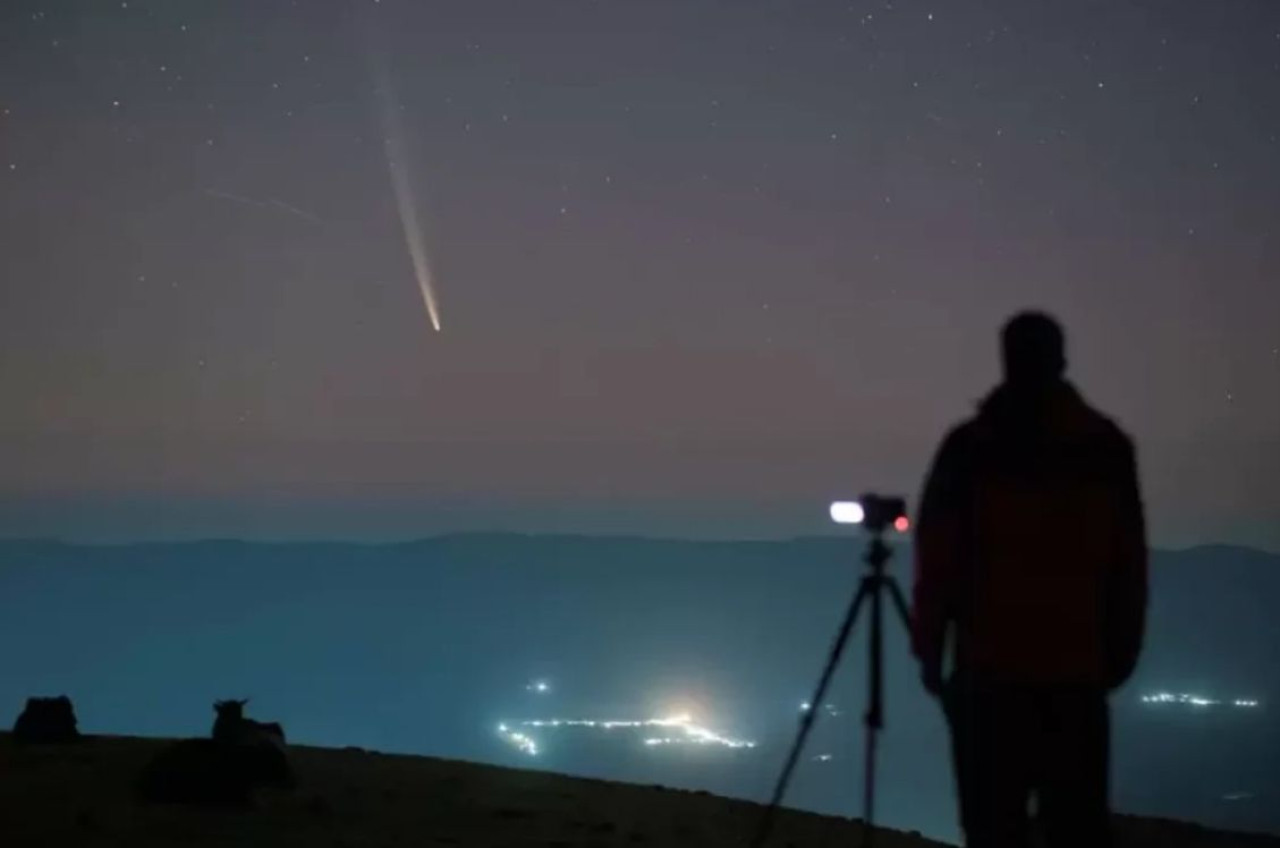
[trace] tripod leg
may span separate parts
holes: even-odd
[[[830,650],[828,658],[810,703],[810,709],[804,714],[801,724],[756,835],[751,844],[756,848],[762,847],[771,832],[774,816],[782,801],[803,748],[824,699],[835,670],[839,663],[863,601],[871,591],[869,579],[865,577],[850,604]]]
[[[871,642],[870,672],[871,704],[866,719],[866,735],[864,769],[864,812],[862,832],[864,848],[872,848],[875,833],[873,824],[875,792],[876,761],[878,750],[878,734],[883,724],[882,633],[881,594],[877,590],[873,603],[873,630]],[[881,589],[886,587],[904,627],[910,632],[910,616],[903,592],[894,578],[887,575],[880,575],[878,584]]]
[[[878,734],[878,728],[869,725],[866,729],[866,736],[864,760],[864,813],[862,821],[862,848],[872,848],[875,834],[874,825],[874,813],[875,777]]]
[[[894,605],[903,624],[910,634],[910,617],[909,608],[904,593],[895,579],[890,576],[884,576],[883,581],[889,588],[890,595],[893,600]]]
[[[883,723],[883,606],[882,591],[884,580],[883,574],[875,574],[871,603],[871,631],[868,643],[868,695],[869,703],[865,718],[865,735],[863,802],[863,848],[869,848],[874,837],[875,765],[878,735]]]

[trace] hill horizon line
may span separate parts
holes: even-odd
[[[448,833],[442,841],[461,846],[492,844],[537,831],[548,845],[593,844],[584,837],[624,836],[633,844],[720,846],[739,845],[756,832],[764,805],[757,801],[708,791],[654,783],[646,784],[437,756],[350,746],[289,745],[291,761],[305,778],[299,790],[257,798],[251,813],[232,819],[225,834],[241,845],[273,845],[282,826],[318,842],[323,834],[341,845],[373,837],[422,836],[425,824],[412,803],[427,790],[437,799],[437,812],[426,821],[431,833]],[[86,835],[125,837],[134,845],[209,844],[206,817],[180,810],[157,810],[134,803],[127,796],[128,779],[147,759],[180,737],[124,734],[88,734],[93,743],[69,753],[55,748],[39,759],[40,770],[63,777],[61,785],[45,780],[11,783],[29,775],[36,759],[17,759],[7,734],[0,733],[0,758],[5,761],[6,790],[23,798],[11,823],[20,838],[85,840]],[[1116,844],[1135,848],[1201,846],[1272,848],[1280,843],[1274,835],[1255,831],[1220,829],[1181,819],[1114,812]],[[860,819],[784,806],[779,813],[774,836],[788,844],[832,844],[864,837]],[[876,823],[876,838],[888,848],[945,848],[951,844],[912,830]],[[93,768],[76,767],[79,762],[92,762]]]
[[[25,536],[0,537],[0,546],[19,546],[23,545],[74,548],[102,548],[222,546],[271,547],[300,546],[324,546],[373,549],[410,547],[435,543],[489,540],[524,540],[528,541],[642,543],[647,544],[678,544],[703,547],[734,545],[766,546],[809,543],[818,544],[848,543],[856,545],[864,541],[866,534],[815,534],[784,536],[773,538],[707,538],[657,534],[496,531],[462,531],[423,535],[401,539],[369,540],[334,538],[304,539],[300,538],[260,539],[214,536],[179,539],[141,539],[125,541],[85,541],[55,537]],[[1230,553],[1280,558],[1280,551],[1257,546],[1225,542],[1207,542],[1182,546],[1151,545],[1148,550],[1165,554]],[[910,548],[913,541],[890,536],[896,548]]]

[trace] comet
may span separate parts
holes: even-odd
[[[378,110],[384,143],[384,150],[398,214],[414,273],[428,317],[435,331],[441,331],[440,310],[417,204],[412,191],[404,129],[399,118],[399,104],[393,88],[387,61],[375,52],[373,62]]]

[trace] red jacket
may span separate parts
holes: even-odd
[[[1011,682],[1117,687],[1131,675],[1141,647],[1147,597],[1147,556],[1143,513],[1132,442],[1115,424],[1088,406],[1071,385],[1062,382],[1032,394],[1001,386],[982,404],[978,416],[954,429],[944,440],[927,480],[916,525],[912,636],[914,654],[929,668],[940,670],[947,638],[951,633],[956,667]]]

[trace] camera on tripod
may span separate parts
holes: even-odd
[[[883,684],[883,596],[888,596],[891,609],[908,631],[910,616],[905,596],[895,579],[885,571],[893,551],[882,535],[889,527],[904,534],[910,527],[904,498],[869,493],[854,501],[835,501],[829,507],[830,517],[838,524],[863,525],[870,533],[864,558],[868,569],[848,607],[812,696],[807,703],[820,704],[825,702],[826,693],[864,603],[870,611],[870,637],[868,641],[868,707],[863,719],[866,727],[863,796],[863,848],[870,846],[874,837],[875,764],[878,733],[884,725]],[[799,758],[817,715],[817,710],[806,710],[752,844],[753,848],[763,848],[770,833],[774,817],[782,802]]]
[[[910,527],[905,499],[898,496],[882,496],[869,492],[856,501],[835,501],[830,506],[830,515],[833,521],[840,524],[859,524],[865,526],[871,533],[880,534],[890,527],[899,532],[906,532]]]

